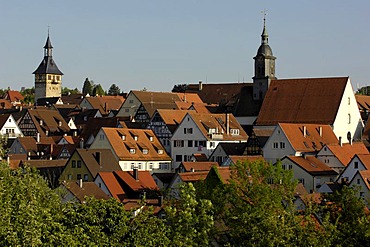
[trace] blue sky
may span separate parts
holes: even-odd
[[[205,82],[235,82],[240,81],[251,82],[253,75],[253,59],[259,46],[263,23],[261,10],[268,9],[267,24],[269,36],[269,43],[276,57],[276,74],[278,78],[324,77],[333,76],[350,76],[354,88],[370,84],[369,74],[370,42],[370,1],[366,0],[351,1],[337,0],[296,0],[266,1],[232,0],[228,1],[210,0],[190,0],[184,1],[168,0],[114,1],[78,0],[50,1],[38,0],[26,1],[14,0],[10,1],[0,0],[0,87],[18,90],[23,86],[32,88],[34,79],[32,72],[36,69],[43,57],[43,49],[49,24],[54,59],[63,73],[63,86],[81,89],[83,82],[86,77],[103,86],[106,91],[113,82],[126,92],[132,89],[146,89],[154,91],[170,91],[175,84]]]

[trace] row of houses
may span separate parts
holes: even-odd
[[[69,95],[53,98],[39,99],[36,106],[28,107],[20,105],[2,109],[1,134],[8,136],[8,162],[13,167],[29,164],[43,170],[51,186],[56,186],[65,181],[94,182],[99,172],[108,172],[121,171],[130,172],[134,170],[149,172],[157,183],[158,188],[165,189],[185,171],[184,164],[202,162],[206,168],[209,161],[221,167],[227,167],[239,160],[249,160],[261,158],[273,164],[277,161],[281,161],[283,168],[293,171],[294,175],[305,187],[307,191],[317,192],[328,190],[329,183],[358,181],[357,176],[361,176],[363,183],[367,165],[359,165],[364,169],[350,170],[352,160],[361,155],[367,155],[368,128],[366,119],[368,108],[366,96],[355,97],[348,77],[272,80],[258,113],[248,114],[242,111],[240,103],[244,100],[247,84],[218,84],[219,88],[234,88],[222,97],[222,93],[218,93],[219,99],[209,97],[222,89],[216,90],[217,84],[188,85],[189,92],[174,93],[166,92],[130,91],[126,96],[106,96],[88,97],[80,95]],[[247,112],[253,106],[244,106]],[[361,196],[366,196],[367,191],[362,191]],[[84,156],[83,150],[90,154]],[[194,169],[186,172],[197,172]]]

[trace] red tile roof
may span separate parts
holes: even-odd
[[[347,83],[349,79],[348,77],[335,77],[331,78],[315,78],[293,79],[286,79],[272,80],[263,102],[261,109],[256,122],[257,125],[275,125],[279,122],[296,123],[333,124]]]
[[[99,171],[98,176],[100,176],[108,190],[112,196],[120,201],[122,201],[124,198],[125,193],[113,173],[114,172],[100,172]]]
[[[332,129],[329,125],[307,124],[278,123],[279,125],[287,137],[290,143],[296,151],[306,152],[310,152],[319,151],[325,144],[334,143],[338,143],[338,140],[334,133]],[[321,130],[321,136],[320,133],[320,128]],[[306,129],[306,132],[303,131]]]
[[[138,191],[146,189],[155,190],[159,190],[159,189],[151,175],[149,171],[138,171],[138,177],[137,181],[134,177],[133,171],[114,171],[114,173],[117,177],[134,191]]]
[[[241,162],[248,161],[252,162],[260,160],[264,160],[264,158],[263,157],[258,155],[251,156],[241,155],[243,156],[237,155],[230,155],[229,157],[234,164],[235,164],[239,161]]]
[[[78,182],[63,182],[62,185],[77,199],[82,203],[85,202],[85,197],[94,197],[97,199],[103,199],[107,200],[110,198],[93,182],[82,182],[82,186],[79,186]]]
[[[370,170],[370,154],[357,154],[356,156],[358,157],[361,162],[365,167],[368,170]]]
[[[94,97],[87,97],[85,98],[90,104],[94,109],[98,109],[99,110],[101,114],[106,114],[110,112],[112,110],[119,110],[125,100],[123,96],[98,96]]]
[[[358,171],[358,172],[366,185],[368,190],[370,190],[370,170],[360,170],[362,171]]]
[[[339,161],[346,167],[353,157],[357,154],[369,154],[369,152],[366,147],[362,142],[353,142],[352,144],[348,143],[343,143],[345,144],[340,145],[337,143],[328,144],[327,146]]]
[[[178,174],[184,183],[185,182],[195,182],[203,180],[207,177],[208,173],[208,171],[202,171],[200,172],[188,172],[180,173]]]
[[[339,174],[336,172],[330,167],[325,164],[314,156],[306,156],[305,158],[301,156],[288,156],[287,158],[293,162],[307,172],[312,175],[332,175],[334,176]]]
[[[12,90],[8,90],[7,92],[6,99],[10,100],[12,102],[19,102],[23,100],[24,100],[24,98],[22,94],[18,91]]]
[[[196,171],[208,171],[214,166],[218,167],[220,165],[216,162],[211,162],[207,161],[209,162],[182,162],[182,164],[187,172],[189,172],[193,170]]]

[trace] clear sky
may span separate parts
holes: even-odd
[[[60,70],[64,73],[63,86],[81,89],[86,77],[102,85],[106,91],[113,82],[126,92],[132,89],[147,89],[153,91],[170,91],[175,84],[205,82],[251,82],[253,75],[253,58],[256,54],[260,41],[263,24],[262,10],[267,8],[267,28],[269,35],[269,43],[276,58],[276,74],[278,78],[324,77],[335,76],[350,76],[354,88],[370,84],[370,0],[283,0],[277,1],[253,0],[140,0],[136,1],[116,0],[72,0],[54,1],[34,0],[30,1],[12,0],[0,0],[0,87],[18,90],[23,86],[31,88],[34,84],[34,78],[32,74],[43,58],[43,50],[49,25],[52,44],[54,46],[53,57]]]

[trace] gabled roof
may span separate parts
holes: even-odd
[[[132,90],[131,93],[135,95],[141,103],[167,103],[172,102],[172,103],[176,101],[181,101],[181,99],[179,95],[175,93],[167,92],[158,92],[146,91],[142,91]]]
[[[146,129],[134,129],[114,128],[102,127],[101,129],[105,134],[114,151],[120,160],[143,160],[147,161],[154,160],[171,160],[164,148],[152,130]],[[135,153],[130,152],[130,149],[135,149]]]
[[[142,102],[141,104],[145,109],[150,117],[152,117],[156,110],[159,109],[166,109],[177,110],[178,108],[175,102],[170,102],[170,101],[168,102]]]
[[[38,169],[45,168],[58,168],[56,167],[62,168],[66,165],[67,161],[66,159],[61,159],[57,160],[22,160],[21,165],[27,165]]]
[[[158,108],[157,113],[161,117],[163,121],[167,126],[169,130],[173,133],[177,128],[188,111],[186,110],[175,110],[163,109],[159,109]]]
[[[351,143],[345,143],[341,145],[337,143],[335,143],[327,144],[327,148],[329,148],[336,158],[346,167],[353,157],[357,154],[369,154],[369,152],[366,147],[362,142],[355,142]]]
[[[64,104],[77,105],[79,105],[83,99],[84,98],[83,94],[69,94],[67,95],[62,95],[61,97]]]
[[[105,185],[112,196],[120,201],[122,201],[124,198],[125,192],[117,180],[115,176],[112,172],[100,172],[99,171],[98,176],[100,176]]]
[[[12,102],[11,104],[10,100],[2,99],[0,99],[0,109],[12,109],[13,107]]]
[[[363,180],[368,190],[370,190],[370,170],[363,170],[356,172],[359,173],[360,176]],[[355,177],[356,176],[354,176],[351,181],[350,184],[351,184]]]
[[[86,142],[91,135],[93,135],[95,138],[96,135],[102,127],[116,127],[117,123],[117,119],[115,118],[90,118],[85,124],[82,129],[82,131],[80,135],[80,137],[84,138],[84,139]]]
[[[69,132],[70,129],[67,122],[64,119],[59,113],[59,112],[55,110],[51,110],[44,108],[36,108],[34,109],[28,109],[27,113],[28,112],[34,123],[38,132],[42,135],[45,135],[45,131],[47,131],[55,133],[60,133],[61,135],[67,132]],[[42,125],[40,125],[40,120],[42,120]]]
[[[329,125],[309,124],[280,123],[278,124],[286,136],[290,143],[296,151],[306,152],[310,152],[319,151],[325,144],[334,143],[338,143],[338,140],[334,133],[332,129]],[[321,136],[320,133],[320,128],[321,130]]]
[[[192,170],[196,172],[201,171],[208,171],[214,166],[218,167],[220,165],[216,162],[212,162],[208,161],[209,162],[182,162],[182,166],[184,167],[186,172],[191,172]]]
[[[356,154],[355,156],[359,157],[358,158],[368,171],[369,169],[370,171],[370,154]]]
[[[240,92],[242,87],[251,83],[201,83],[201,87],[199,84],[191,84],[187,85],[186,93],[197,93],[203,102],[210,104],[217,104],[228,101]]]
[[[83,162],[94,178],[99,172],[109,172],[122,170],[118,163],[110,149],[82,149],[78,148],[75,152],[77,152]]]
[[[103,96],[89,97],[85,97],[85,98],[94,109],[98,109],[101,113],[102,115],[107,114],[112,110],[119,110],[122,105],[124,101],[125,100],[123,96]]]
[[[176,173],[152,173],[152,177],[156,176],[162,183],[166,183],[169,184],[173,178],[175,174]]]
[[[80,187],[79,182],[68,182],[64,181],[62,184],[72,195],[82,203],[85,202],[85,197],[93,197],[97,199],[102,199],[107,200],[110,198],[93,182],[82,182],[82,184]]]
[[[188,93],[182,92],[184,93],[174,93],[176,94],[180,97],[181,101],[185,103],[186,102],[191,103],[189,104],[194,103],[203,103],[203,102],[197,93]]]
[[[191,156],[194,157],[195,161],[200,162],[204,162],[208,161],[208,158],[206,154],[204,153],[195,153]]]
[[[208,171],[201,171],[199,172],[188,172],[180,173],[178,174],[183,182],[195,182],[203,180],[207,177]]]
[[[3,127],[8,120],[10,116],[10,114],[1,114],[0,117],[0,129]]]
[[[243,143],[219,143],[218,145],[224,150],[227,155],[243,155],[247,146],[247,143],[245,142]]]
[[[318,175],[330,175],[335,176],[339,174],[314,156],[306,156],[305,158],[301,156],[287,156],[286,158],[290,160],[308,173],[313,176]]]
[[[37,138],[28,136],[23,136],[25,137],[18,137],[17,139],[19,142],[23,147],[27,153],[30,152],[33,154],[35,154],[38,150],[38,145],[51,145],[55,144],[53,138],[49,137],[40,137],[40,142],[37,142]]]
[[[35,74],[48,74],[63,75],[63,74],[59,69],[53,59],[52,56],[44,56],[44,57],[37,69],[32,73]]]
[[[22,94],[18,91],[14,90],[8,90],[6,93],[5,99],[10,100],[12,102],[19,102],[23,100],[24,100],[24,98]]]
[[[296,123],[333,124],[346,86],[349,79],[348,77],[334,77],[332,78],[315,78],[293,79],[286,79],[272,80],[265,97],[256,122],[257,125],[275,125],[279,122]]]
[[[133,171],[114,171],[115,176],[120,180],[118,181],[125,183],[131,189],[134,191],[147,190],[147,189],[152,190],[157,190],[159,189],[151,175],[149,171],[137,171],[138,173],[138,179],[136,179],[135,180]]]
[[[366,95],[355,95],[356,100],[358,105],[359,110],[362,111],[370,111],[370,96]]]
[[[194,122],[198,127],[205,137],[210,138],[209,129],[215,129],[218,135],[222,135],[222,140],[226,141],[239,140],[247,140],[248,136],[234,116],[232,114],[228,114],[229,124],[229,129],[239,129],[239,135],[231,135],[231,133],[227,134],[227,125],[226,114],[204,114],[196,113],[190,110],[187,114],[192,118]]]

